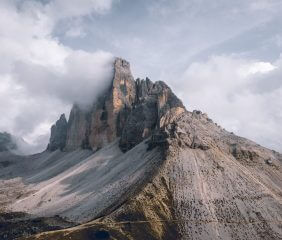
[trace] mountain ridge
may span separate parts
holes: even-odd
[[[48,150],[53,151],[59,149],[70,150],[74,150],[78,148],[91,149],[98,149],[113,141],[117,138],[120,138],[120,146],[123,151],[127,151],[151,135],[156,130],[162,127],[165,123],[168,112],[172,111],[174,114],[178,114],[186,110],[182,103],[165,83],[161,81],[153,82],[149,79],[142,80],[138,79],[135,81],[131,73],[130,65],[126,60],[119,58],[114,61],[114,75],[111,85],[87,108],[81,107],[77,104],[73,104],[68,122],[65,119],[64,114],[51,129],[51,135]]]

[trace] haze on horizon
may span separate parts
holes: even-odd
[[[235,2],[219,0],[189,0],[144,0],[140,1],[120,0],[1,0],[0,5],[0,13],[2,17],[0,24],[0,106],[1,110],[0,131],[6,131],[22,138],[34,146],[35,151],[41,151],[46,147],[49,137],[50,126],[56,121],[61,113],[68,113],[73,102],[89,103],[107,84],[111,80],[113,56],[119,56],[129,61],[135,78],[148,76],[152,81],[162,80],[171,86],[176,95],[181,98],[188,110],[199,109],[207,114],[216,122],[228,130],[255,141],[264,146],[282,152],[282,27],[282,2],[278,0],[239,0]]]

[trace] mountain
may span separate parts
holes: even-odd
[[[282,173],[281,169],[282,155],[223,129],[200,111],[189,112],[166,84],[162,81],[154,82],[148,79],[142,80],[133,78],[128,61],[118,58],[114,62],[114,73],[113,80],[107,90],[95,99],[92,105],[86,108],[74,103],[68,122],[63,114],[51,129],[51,135],[47,150],[42,153],[30,156],[17,156],[10,153],[0,154],[0,200],[2,213],[0,217],[0,239],[35,239],[58,240],[73,239],[77,240],[108,239],[168,239],[282,239]]]
[[[17,147],[14,141],[13,142],[13,138],[12,135],[6,132],[0,132],[0,152],[15,150]]]
[[[48,149],[53,151],[59,148],[68,150],[74,150],[78,148],[90,149],[95,150],[100,149],[120,137],[119,147],[125,152],[152,135],[154,130],[162,128],[166,122],[166,118],[175,114],[179,114],[186,110],[182,103],[165,83],[160,81],[154,83],[148,79],[144,80],[137,79],[135,82],[131,73],[129,63],[123,59],[117,58],[114,64],[114,75],[112,83],[106,91],[99,96],[92,106],[86,109],[76,104],[72,108],[68,123],[63,114],[51,130],[51,137]]]

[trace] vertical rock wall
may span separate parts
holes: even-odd
[[[106,91],[101,94],[87,110],[80,108],[76,103],[72,108],[69,120],[67,125],[66,150],[74,150],[78,148],[90,148],[95,150],[100,148],[120,137],[120,146],[123,151],[127,151],[151,135],[155,129],[162,127],[164,121],[168,121],[170,116],[183,112],[185,109],[182,103],[165,83],[160,81],[154,83],[147,78],[144,80],[137,79],[135,82],[130,69],[130,64],[126,61],[120,58],[116,58],[114,65],[114,70],[113,81]],[[50,151],[56,149],[55,145]]]
[[[67,121],[64,114],[63,113],[60,117],[60,119],[51,127],[51,131],[50,142],[47,148],[48,150],[53,151],[57,149],[62,149],[64,148],[66,144],[67,128]]]

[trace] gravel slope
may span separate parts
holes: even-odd
[[[0,174],[1,178],[0,187],[2,194],[1,198],[7,210],[15,212],[25,212],[33,215],[37,217],[47,217],[57,215],[63,217],[69,221],[80,223],[88,221],[104,214],[108,211],[115,208],[128,198],[133,192],[141,186],[150,173],[153,166],[161,159],[161,155],[158,149],[151,151],[146,151],[147,147],[145,143],[140,144],[133,150],[124,154],[120,151],[117,141],[93,154],[89,151],[81,150],[65,153],[58,151],[52,153],[47,152],[31,157],[2,156],[0,162],[6,162],[8,166],[0,168]]]

